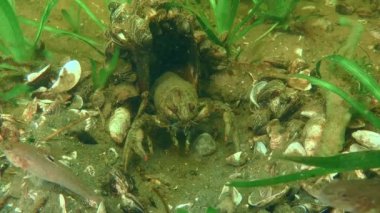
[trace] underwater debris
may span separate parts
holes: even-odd
[[[131,114],[129,110],[128,109],[123,107],[118,107],[114,112],[110,119],[108,127],[110,134],[111,138],[118,144],[121,144],[125,138],[130,127],[131,123]]]

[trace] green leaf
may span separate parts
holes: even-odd
[[[103,88],[105,87],[108,80],[111,75],[114,71],[116,69],[120,53],[120,49],[118,48],[116,48],[109,63],[108,63],[106,67],[102,68],[99,71],[97,68],[96,63],[94,60],[90,59],[92,74],[92,78],[94,86],[96,89]]]
[[[58,0],[51,0],[47,5],[41,17],[41,18],[35,38],[33,43],[33,47],[36,48],[38,44],[38,42],[40,38],[43,28],[47,21],[52,9],[53,9],[56,4],[57,4]]]
[[[267,11],[265,14],[266,17],[273,20],[277,22],[281,22],[285,21],[291,12],[292,12],[299,0],[266,0],[265,3],[267,7]]]
[[[17,62],[25,62],[29,60],[33,57],[33,50],[30,44],[27,42],[19,25],[19,23],[15,13],[9,2],[5,0],[0,0],[0,28],[1,26],[0,35],[0,44],[3,50],[6,49],[5,54],[10,54],[13,59]]]
[[[70,26],[72,30],[74,33],[78,33],[79,31],[79,22],[74,19],[72,15],[70,15],[70,14],[67,10],[63,9],[61,11],[62,16]]]
[[[216,209],[211,207],[208,207],[206,211],[206,213],[218,213],[220,212]]]
[[[103,51],[99,48],[103,47],[99,43],[95,41],[90,38],[84,36],[68,31],[59,29],[45,25],[43,28],[44,30],[48,31],[57,35],[63,35],[68,36],[81,41],[87,44],[97,51],[100,55],[104,55]],[[28,25],[35,26],[39,25],[38,24],[37,22],[24,18],[21,18],[20,16],[20,21]]]
[[[11,90],[4,93],[0,93],[0,100],[7,102],[11,101],[15,98],[22,95],[30,92],[31,90],[32,89],[28,86],[23,84],[19,84],[15,86],[11,89]]]
[[[328,169],[320,168],[316,168],[318,169],[314,169],[300,172],[294,173],[287,175],[278,176],[271,178],[261,179],[249,181],[238,181],[238,180],[229,182],[225,185],[231,186],[238,187],[251,187],[268,186],[296,181],[303,180],[314,177],[325,175],[332,173],[338,172],[339,170]]]
[[[294,75],[291,76],[299,78],[307,79],[311,84],[319,86],[332,92],[338,95],[348,103],[362,116],[367,120],[373,124],[376,128],[380,128],[380,119],[374,114],[365,107],[361,102],[357,101],[351,97],[346,92],[332,84],[323,80],[314,77],[298,74]]]
[[[380,151],[376,150],[377,151],[370,151],[356,152],[344,154],[340,154],[335,156],[327,157],[300,157],[282,156],[279,158],[309,165],[323,167],[310,170],[307,170],[286,175],[279,176],[271,178],[254,180],[252,181],[232,181],[226,184],[230,186],[241,187],[250,187],[267,186],[303,180],[314,177],[325,175],[332,173],[350,171],[360,169],[365,169],[380,168]]]
[[[237,10],[240,2],[240,0],[218,0],[216,3],[215,0],[210,0],[210,3],[213,9],[213,12],[216,19],[217,31],[220,34],[230,31],[236,17]]]
[[[339,55],[331,55],[324,58],[320,61],[318,62],[317,66],[318,70],[323,59],[324,60],[328,60],[336,64],[344,70],[352,75],[370,92],[376,99],[380,101],[380,87],[376,80],[370,76],[367,72],[352,60],[351,60]]]
[[[106,26],[106,25],[101,22],[96,16],[87,6],[83,1],[79,0],[75,0],[75,1],[87,14],[94,22],[95,24],[99,26],[99,28],[103,31],[105,31],[107,27]]]
[[[328,169],[344,169],[348,170],[365,169],[376,168],[380,167],[380,150],[372,150],[370,151],[363,151],[359,152],[347,153],[329,157],[311,157],[289,156],[281,156],[280,159],[291,161],[308,165],[312,166],[321,167]]]

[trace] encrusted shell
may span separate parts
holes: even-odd
[[[359,130],[352,133],[352,137],[355,138],[358,143],[369,148],[374,149],[380,149],[380,134],[372,131],[366,130]]]
[[[283,127],[278,119],[272,119],[267,125],[266,130],[268,135],[270,139],[269,144],[269,148],[270,146],[271,150],[277,150],[286,148],[284,146],[287,142],[289,138],[289,132],[284,130],[286,129]]]
[[[324,117],[322,116],[316,116],[309,119],[304,128],[304,134],[305,138],[304,145],[306,152],[308,156],[313,155],[314,155],[319,143],[320,143],[321,137],[322,139],[323,128],[326,122]]]
[[[289,86],[295,89],[303,91],[307,91],[311,89],[312,87],[311,83],[308,80],[300,78],[294,77],[292,77],[287,80],[288,86]],[[299,74],[304,74],[302,75],[310,76],[311,70],[307,69],[304,70],[299,72]]]
[[[238,152],[237,152],[231,155],[226,158],[226,162],[231,165],[236,166],[240,166],[246,163],[248,159],[248,157],[247,153],[240,151]]]
[[[59,93],[68,91],[74,87],[79,81],[81,76],[81,68],[80,63],[76,60],[72,60],[68,62],[67,62],[60,70],[58,78],[55,83],[51,86],[50,91],[52,92]]]
[[[109,123],[109,130],[111,138],[117,143],[122,143],[124,139],[131,124],[131,115],[128,109],[124,108],[125,107],[121,107],[116,109],[114,113],[111,117]]]
[[[152,35],[149,28],[149,22],[145,18],[138,15],[143,15],[141,14],[137,14],[133,12],[133,7],[126,3],[122,3],[116,8],[112,10],[111,19],[111,31],[110,33],[113,41],[118,44],[122,46],[136,45],[143,46],[150,44],[152,40]]]
[[[283,189],[279,188],[275,189],[271,187],[259,188],[254,189],[252,193],[249,195],[248,200],[248,204],[251,206],[259,208],[265,207],[269,205],[277,203],[280,200],[286,195],[290,188],[291,187],[285,186]]]

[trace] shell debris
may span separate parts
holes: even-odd
[[[109,130],[111,138],[116,142],[116,143],[121,144],[126,136],[131,124],[131,114],[128,109],[127,109],[123,107],[120,107],[116,109],[114,113],[111,117],[109,123]]]
[[[81,68],[80,63],[76,60],[72,60],[63,65],[65,66],[63,66],[60,71],[58,78],[55,83],[51,86],[50,91],[55,93],[59,93],[68,91],[72,89],[79,82],[81,75]]]
[[[372,131],[366,130],[359,130],[352,133],[352,137],[360,144],[366,147],[373,149],[380,149],[380,134]]]

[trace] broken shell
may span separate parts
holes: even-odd
[[[253,85],[252,85],[249,96],[251,102],[258,108],[260,108],[260,106],[257,101],[257,96],[260,92],[267,84],[267,82],[265,81],[261,81],[257,83]]]
[[[358,118],[355,118],[351,120],[348,125],[348,128],[353,129],[357,129],[365,127],[366,124],[365,123],[362,119]]]
[[[120,107],[116,109],[114,113],[111,117],[109,123],[109,130],[111,138],[117,143],[122,143],[124,139],[131,124],[131,115],[128,109],[127,109],[123,107]]]
[[[41,87],[42,86],[47,86],[50,80],[52,74],[51,69],[51,65],[48,65],[36,72],[31,73],[26,76],[26,84],[32,87],[37,88]]]
[[[248,157],[247,153],[240,151],[238,152],[237,152],[231,155],[226,158],[226,162],[231,165],[236,166],[240,166],[246,163],[248,159]]]
[[[295,89],[303,91],[307,91],[311,89],[312,87],[311,83],[307,80],[302,78],[292,77],[287,80],[288,87],[289,86]],[[304,74],[302,75],[310,76],[310,74],[311,70],[307,69],[304,70],[299,72],[299,74]]]
[[[299,98],[298,91],[294,89],[290,88],[286,88],[282,91],[279,91],[279,94],[271,99],[269,99],[269,101],[268,105],[270,109],[274,115],[275,118],[282,118],[286,116],[289,116],[298,109],[301,103]]]
[[[104,204],[104,201],[101,201],[96,212],[97,213],[106,213],[106,208]]]
[[[350,144],[349,151],[349,152],[353,152],[366,151],[369,149],[365,147],[355,143],[351,145]]]
[[[80,63],[76,60],[72,60],[68,62],[67,62],[60,70],[58,78],[55,83],[51,86],[50,91],[52,92],[59,93],[68,91],[74,87],[79,81],[81,76],[81,68]]]
[[[239,192],[235,187],[223,186],[221,194],[220,194],[218,199],[223,201],[227,197],[232,200],[232,201],[235,205],[236,206],[240,204],[242,200],[242,196]]]
[[[78,95],[76,95],[72,98],[71,103],[69,107],[69,109],[81,109],[83,106],[84,102],[82,97]]]
[[[265,84],[265,85],[260,91],[257,95],[256,99],[258,104],[259,103],[264,102],[268,102],[268,100],[272,100],[274,97],[278,97],[281,93],[283,93],[286,88],[285,84],[282,81],[278,80],[273,80]]]
[[[303,147],[301,143],[297,142],[292,142],[292,143],[288,145],[288,146],[284,152],[285,155],[295,155],[306,156],[306,151],[304,147]]]
[[[173,212],[180,212],[185,211],[183,212],[188,212],[190,209],[194,204],[190,202],[186,203],[180,204],[176,206],[175,206],[174,210],[176,210]]]
[[[112,189],[121,197],[122,202],[119,207],[124,211],[122,212],[133,212],[140,213],[145,212],[143,206],[139,201],[131,192],[132,191],[134,187],[134,183],[132,179],[127,179],[127,178],[123,173],[118,170],[114,169],[112,169],[110,173],[111,175],[111,179],[110,181]]]
[[[255,150],[256,152],[261,154],[265,156],[268,152],[268,150],[264,143],[259,141],[260,142],[256,142],[255,145]]]
[[[274,204],[277,202],[286,195],[290,188],[291,187],[285,186],[286,187],[282,189],[281,188],[279,192],[277,189],[277,193],[273,193],[273,189],[272,187],[258,188],[254,189],[254,191],[249,195],[248,200],[248,204],[251,206],[259,208],[265,207],[269,205]]]
[[[352,137],[360,144],[369,148],[376,149],[380,149],[380,134],[372,131],[366,130],[359,130],[352,133]]]
[[[290,62],[289,66],[288,67],[288,71],[290,74],[294,74],[298,73],[303,70],[305,70],[308,66],[308,65],[305,61],[304,59],[298,58]]]

